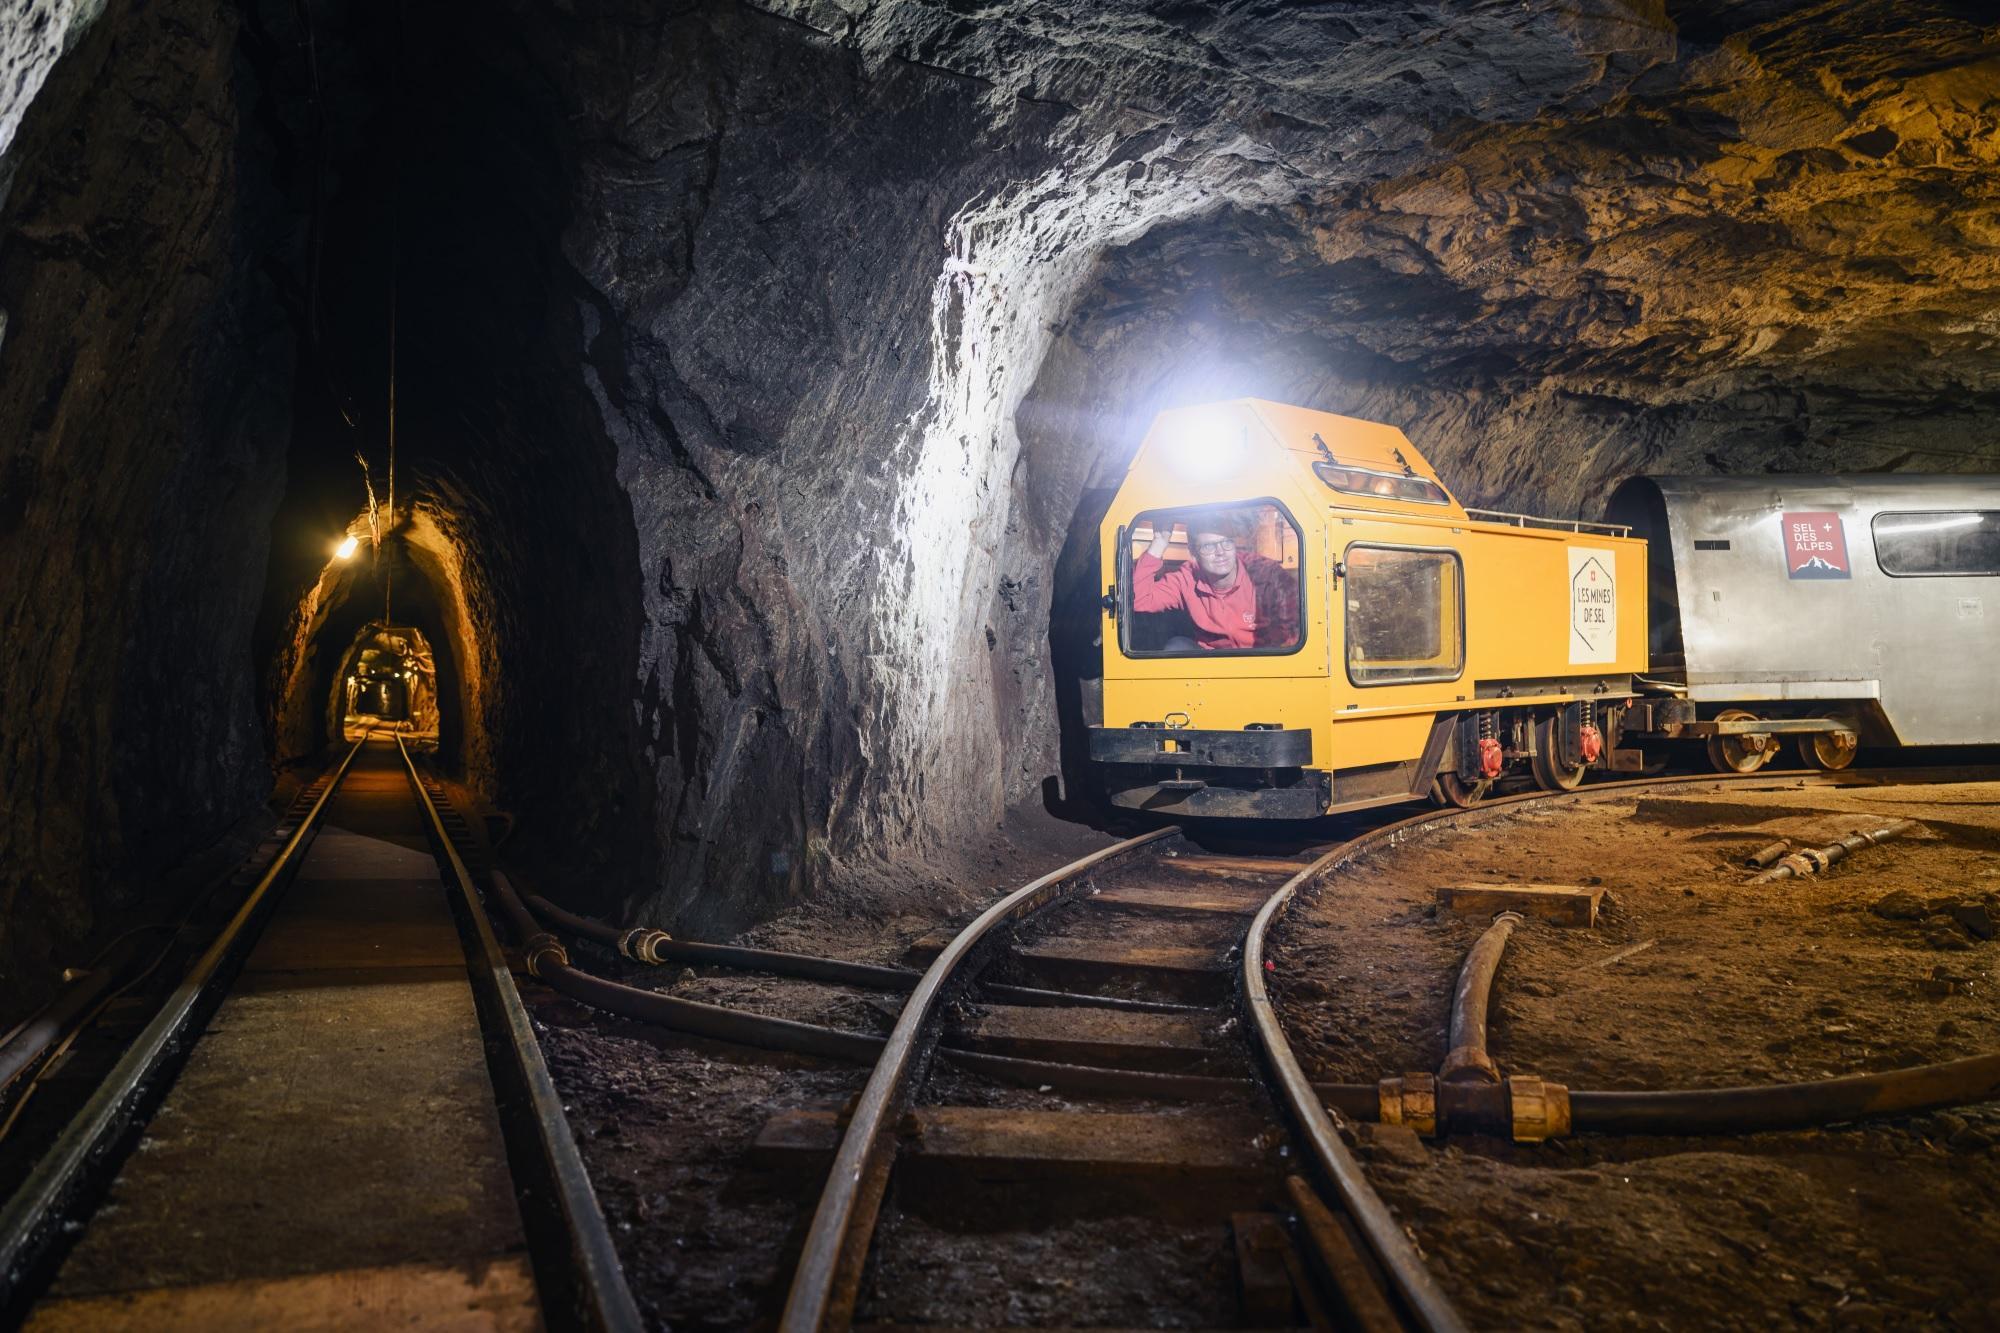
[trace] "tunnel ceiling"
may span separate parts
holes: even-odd
[[[1011,804],[1039,800],[1088,660],[1088,534],[1153,410],[1192,399],[1255,393],[1396,422],[1477,502],[1592,514],[1617,478],[1637,470],[1992,469],[2000,204],[2000,38],[1984,5],[1927,3],[1090,4],[786,3],[403,4],[401,26],[347,2],[160,0],[142,7],[70,5],[7,51],[5,242],[0,242],[0,533],[9,771],[6,864],[35,810],[103,779],[171,824],[211,832],[255,790],[265,763],[310,747],[284,702],[319,625],[350,636],[360,614],[307,605],[324,576],[325,540],[362,508],[358,449],[381,477],[387,272],[399,272],[402,536],[425,581],[426,633],[456,660],[465,779],[521,816],[525,851],[586,896],[697,924],[733,921],[840,883],[921,884]],[[175,785],[154,778],[169,732],[137,706],[146,689],[224,681],[188,725],[228,739]],[[54,859],[60,836],[15,883],[73,938],[103,910]],[[70,634],[62,570],[107,593],[98,617],[131,652]],[[221,495],[224,542],[182,538],[177,517]],[[193,832],[115,858],[130,874],[185,850]],[[144,580],[124,533],[156,535]]]

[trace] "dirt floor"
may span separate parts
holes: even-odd
[[[1326,1081],[1372,1081],[1383,1074],[1434,1070],[1443,1052],[1453,977],[1485,921],[1439,913],[1436,890],[1451,884],[1533,882],[1601,885],[1607,896],[1596,929],[1565,929],[1531,921],[1516,930],[1497,979],[1490,1049],[1503,1068],[1597,1090],[1787,1083],[1959,1058],[2000,1049],[1993,924],[2000,906],[2000,784],[1812,789],[1774,778],[1771,789],[1625,799],[1497,818],[1474,828],[1417,837],[1334,875],[1283,922],[1272,960],[1285,1023],[1310,1071]],[[1356,1134],[1374,1179],[1477,1328],[2000,1327],[2000,1104],[1958,1110],[1798,1133],[1698,1138],[1578,1138],[1532,1147],[1473,1137],[1416,1150]],[[1752,887],[1740,858],[1778,837],[1811,847],[1897,818],[1918,819],[1922,829],[1810,878]]]

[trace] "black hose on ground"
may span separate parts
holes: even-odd
[[[113,941],[58,996],[15,1028],[0,1046],[0,1089],[5,1089],[30,1066],[87,1021],[101,1001],[124,982],[139,960],[139,935],[170,928],[165,926],[147,926],[130,931]]]
[[[1804,850],[1785,856],[1774,865],[1748,881],[1752,885],[1768,883],[1797,876],[1807,876],[1817,874],[1858,851],[1899,836],[1919,827],[1917,820],[1899,819],[1873,830],[1857,831],[1825,847]]]
[[[1948,1062],[1805,1083],[1719,1089],[1596,1092],[1573,1091],[1569,1094],[1573,1126],[1579,1132],[1638,1134],[1744,1133],[1805,1128],[1869,1117],[1926,1112],[2000,1097],[2000,1054],[1988,1054]]]
[[[566,932],[607,945],[633,961],[652,964],[675,963],[765,971],[799,978],[890,991],[912,990],[922,973],[909,969],[849,962],[791,952],[681,941],[651,927],[621,929],[569,912],[544,898],[531,894],[524,901],[535,916]]]
[[[631,961],[655,965],[670,963],[728,968],[891,992],[911,992],[923,974],[916,969],[856,963],[787,951],[680,941],[653,927],[620,928],[569,912],[539,895],[528,894],[523,901],[535,916],[571,935],[600,942]],[[991,1001],[1034,1007],[1065,1006],[1103,1008],[1129,1012],[1168,1013],[1204,1012],[1200,1006],[1057,991],[989,982],[981,988]]]
[[[1452,1003],[1447,1054],[1439,1067],[1440,1081],[1500,1083],[1502,1077],[1487,1051],[1490,991],[1508,939],[1523,918],[1518,912],[1502,911],[1470,950],[1458,976]]]
[[[688,1000],[606,980],[573,968],[560,942],[541,925],[522,902],[504,874],[496,869],[490,876],[496,896],[522,951],[528,971],[559,993],[613,1013],[700,1036],[763,1048],[871,1063],[882,1045],[880,1038]]]

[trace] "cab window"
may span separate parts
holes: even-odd
[[[1355,685],[1377,685],[1456,679],[1464,666],[1462,565],[1458,554],[1448,551],[1356,545],[1347,549],[1342,587],[1345,603],[1347,672]]]
[[[1282,506],[1268,500],[1223,506],[1151,511],[1136,515],[1127,527],[1121,579],[1121,647],[1128,656],[1191,656],[1296,652],[1303,644],[1303,570],[1300,528]]]
[[[1871,524],[1879,566],[1891,576],[2000,575],[2000,511],[1960,511],[1956,512],[1910,512],[1877,514]]]

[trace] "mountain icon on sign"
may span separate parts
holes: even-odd
[[[1793,578],[1848,578],[1848,570],[1814,555],[1790,571]]]

